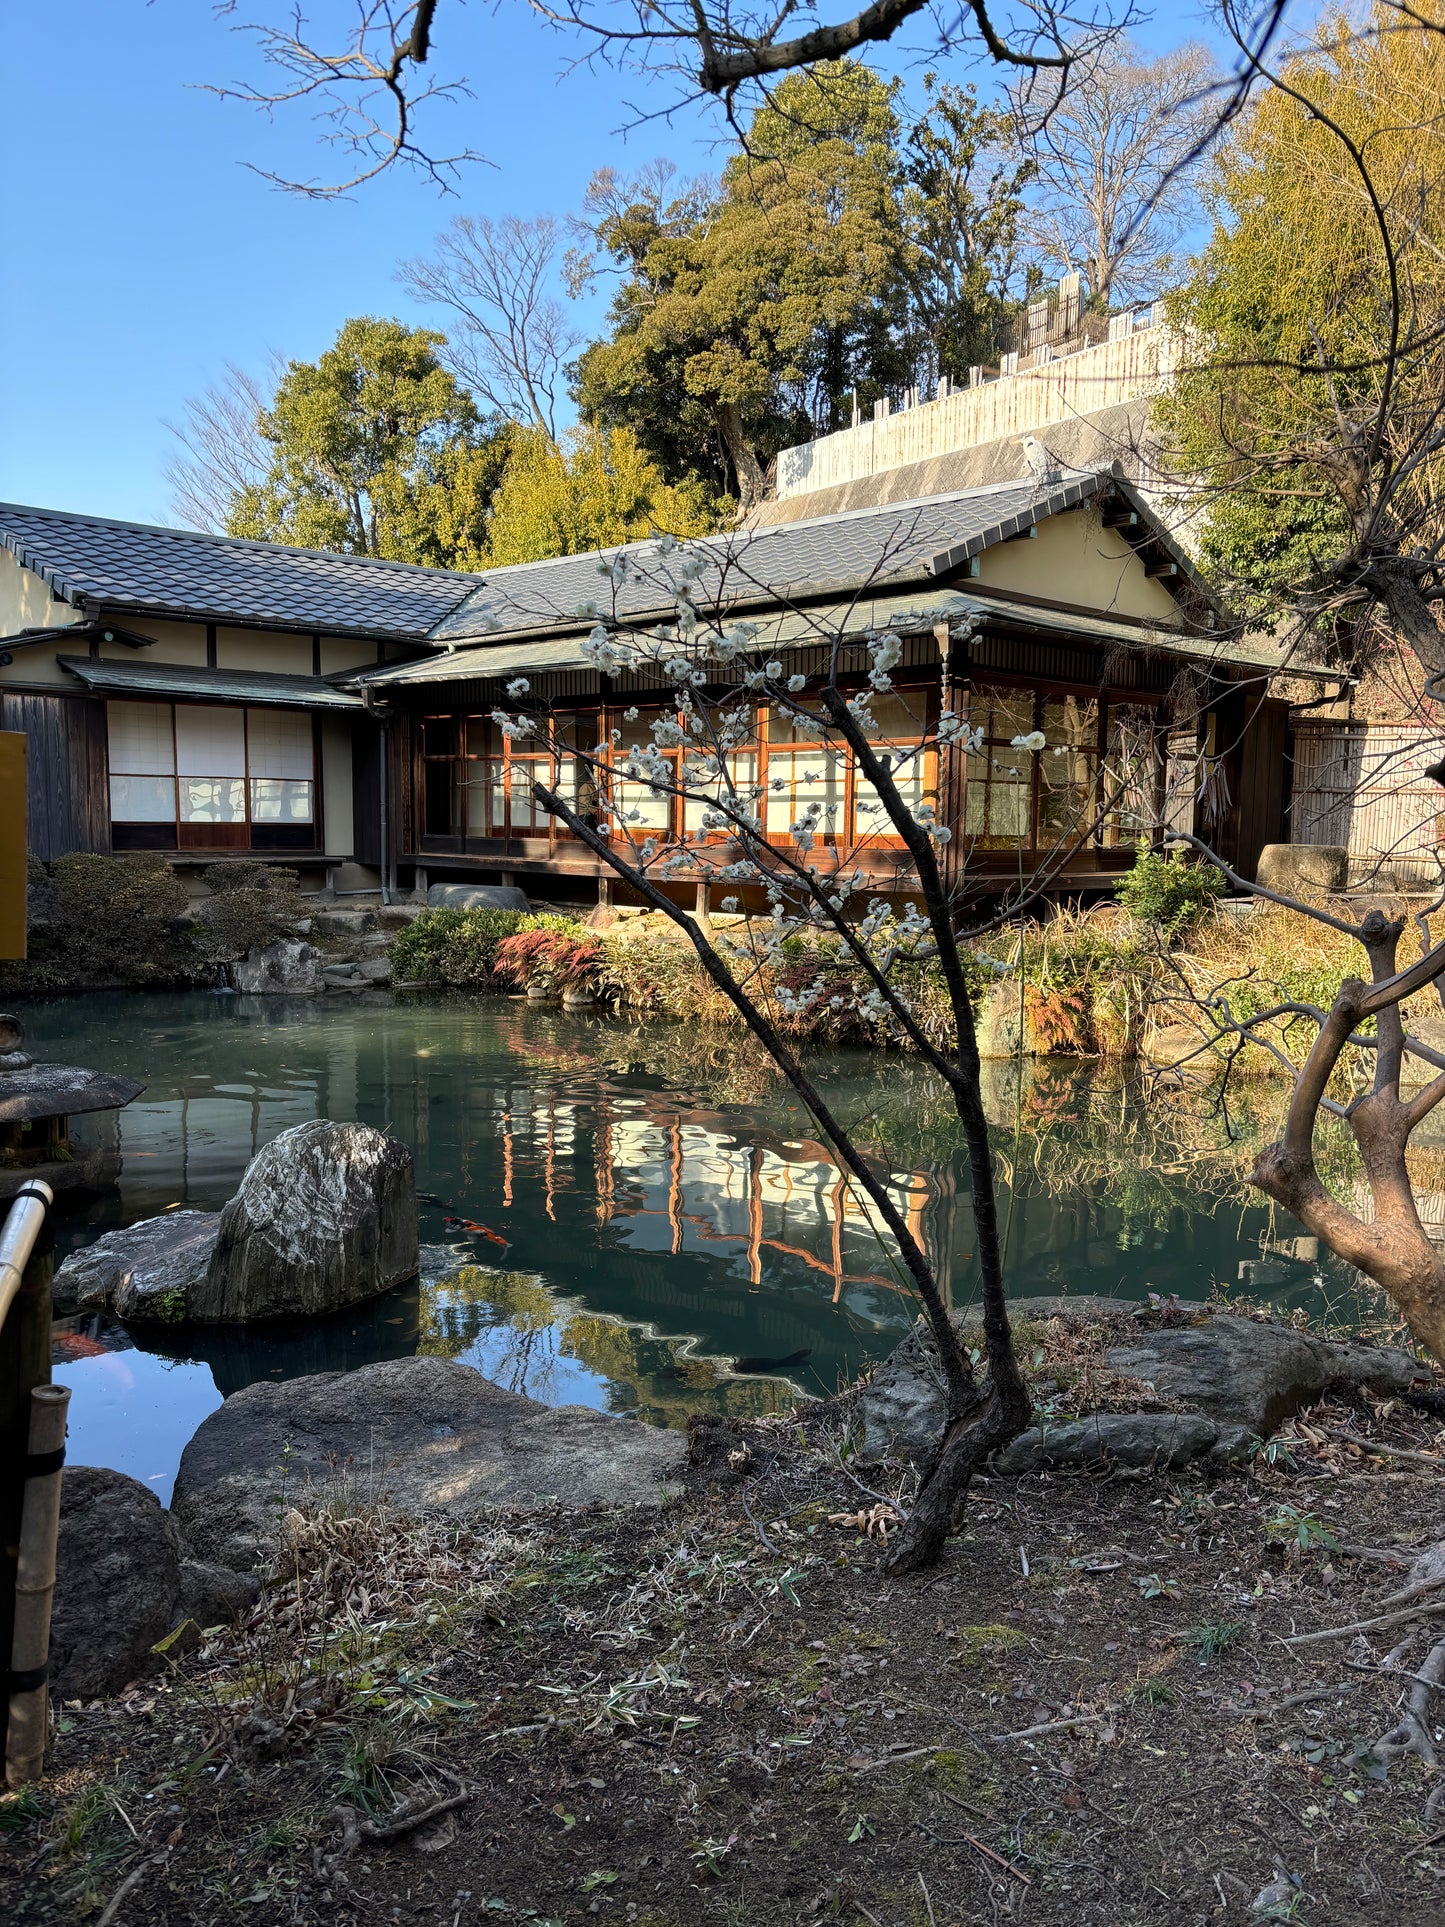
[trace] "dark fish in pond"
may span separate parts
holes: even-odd
[[[811,1356],[811,1348],[804,1348],[789,1355],[780,1357],[760,1357],[748,1356],[735,1359],[732,1364],[733,1371],[740,1374],[758,1374],[775,1372],[804,1364]]]

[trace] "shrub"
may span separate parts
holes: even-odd
[[[601,945],[592,937],[555,927],[516,932],[499,943],[493,973],[502,982],[529,988],[537,986],[553,993],[575,987],[595,990],[604,957]]]
[[[575,919],[548,914],[481,907],[463,910],[444,907],[425,911],[396,936],[388,950],[393,970],[399,981],[439,982],[453,988],[497,990],[498,986],[494,973],[499,947],[510,936],[530,930],[556,929],[582,937],[585,927]]]
[[[1179,934],[1215,904],[1225,888],[1222,877],[1212,867],[1187,858],[1182,851],[1175,851],[1168,858],[1140,843],[1133,869],[1121,879],[1118,892],[1120,901],[1135,916],[1162,929],[1170,938]]]
[[[297,890],[297,871],[247,860],[234,860],[208,866],[202,878],[213,894],[202,905],[197,918],[199,942],[207,957],[216,961],[231,961],[296,933],[296,926],[306,913]]]
[[[114,984],[140,989],[181,987],[208,980],[213,972],[196,944],[185,889],[163,856],[139,853],[115,857],[77,852],[44,864],[32,859],[29,866],[30,952],[27,961],[0,964],[0,990],[7,994],[59,994]]]

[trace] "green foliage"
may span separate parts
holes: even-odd
[[[978,105],[974,89],[943,81],[925,75],[926,111],[909,133],[903,157],[904,201],[912,245],[907,272],[917,332],[938,373],[966,382],[969,366],[992,361],[1005,321],[1018,306],[1013,289],[1023,191],[1036,169],[1032,161],[1018,159],[1017,141],[1008,115]]]
[[[896,90],[858,62],[840,61],[784,78],[752,119],[746,149],[729,162],[715,191],[692,186],[668,201],[655,183],[640,189],[608,174],[595,179],[589,198],[596,244],[627,276],[611,307],[611,337],[593,344],[579,362],[579,397],[585,419],[633,428],[642,447],[670,477],[702,472],[716,492],[732,487],[748,504],[761,489],[761,467],[787,442],[841,424],[850,389],[869,397],[906,379],[907,361],[890,332],[890,315],[903,309],[904,243],[898,203]]]
[[[213,972],[195,942],[185,889],[169,863],[159,855],[135,854],[116,857],[72,853],[46,865],[32,859],[29,868],[29,955],[26,961],[0,964],[0,990],[7,994],[61,994],[116,983],[139,990],[181,987],[208,980]]]
[[[314,363],[290,362],[260,427],[274,454],[265,481],[238,490],[226,521],[227,534],[442,567],[475,568],[481,561],[485,515],[512,449],[513,429],[483,424],[469,395],[437,359],[444,335],[384,318],[362,316],[345,322],[334,344]]]
[[[541,429],[515,430],[513,454],[492,502],[487,528],[487,562],[499,566],[606,549],[658,533],[690,538],[717,529],[727,504],[711,497],[702,483],[688,476],[676,487],[669,485],[657,465],[644,454],[633,431],[624,427],[608,430],[592,426],[573,431],[560,448]]]
[[[494,990],[498,987],[494,972],[499,947],[505,939],[526,931],[553,930],[581,938],[585,927],[574,919],[546,914],[480,907],[471,909],[440,908],[424,911],[396,936],[388,950],[394,973],[400,981],[439,982],[453,988]]]
[[[1193,1648],[1198,1652],[1200,1666],[1205,1665],[1235,1644],[1245,1631],[1244,1623],[1236,1621],[1222,1621],[1214,1624],[1205,1623],[1183,1634],[1180,1643]]]
[[[197,919],[197,935],[206,957],[216,961],[231,961],[292,935],[306,912],[297,890],[298,876],[294,870],[247,860],[236,860],[209,865],[202,877],[212,895],[201,905]]]
[[[1338,1549],[1338,1540],[1332,1529],[1315,1515],[1285,1503],[1265,1524],[1266,1535],[1272,1540],[1284,1543],[1298,1554],[1314,1550],[1334,1551]]]
[[[1216,150],[1204,191],[1213,226],[1186,285],[1170,300],[1171,319],[1193,346],[1154,418],[1172,440],[1178,470],[1205,480],[1204,556],[1225,579],[1231,598],[1266,622],[1301,588],[1320,585],[1359,542],[1380,556],[1432,513],[1440,306],[1445,235],[1445,148],[1439,135],[1438,102],[1445,80],[1445,49],[1431,24],[1358,22],[1342,12],[1326,14],[1314,43],[1302,46],[1283,70],[1288,86],[1263,90]],[[1359,146],[1401,281],[1403,352],[1394,354],[1386,252],[1375,212],[1336,128]],[[1397,463],[1396,477],[1388,488],[1382,470]]]
[[[1176,850],[1168,858],[1140,843],[1133,869],[1120,880],[1117,896],[1132,915],[1163,930],[1170,937],[1178,936],[1216,902],[1224,890],[1223,879],[1213,867],[1199,863]]]

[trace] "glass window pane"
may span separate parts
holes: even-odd
[[[550,787],[553,771],[550,759],[514,756],[511,763],[509,784],[511,834],[516,835],[546,835],[549,824],[549,817],[544,807],[533,798],[533,784],[540,782]]]
[[[110,769],[113,774],[172,774],[175,768],[175,749],[171,703],[112,702],[106,704]]]
[[[424,757],[451,756],[456,755],[457,737],[457,720],[449,716],[424,718],[421,726],[422,752]]]
[[[1047,702],[1043,705],[1042,730],[1048,745],[1066,745],[1096,751],[1098,738],[1098,707],[1097,702],[1070,697],[1058,702]]]
[[[262,778],[251,780],[251,811],[253,821],[308,824],[313,820],[311,782],[288,779]]]
[[[174,778],[167,776],[112,775],[110,784],[112,821],[126,823],[174,822],[176,810],[176,788]]]
[[[1026,775],[1011,775],[1005,771],[980,769],[981,758],[970,759],[970,775],[966,786],[964,834],[980,848],[1012,847],[1029,840],[1030,788]]]
[[[474,836],[492,836],[505,834],[503,767],[500,759],[485,759],[468,763],[465,773],[465,833]]]
[[[927,801],[936,805],[936,758],[931,748],[894,752],[890,760],[890,772],[903,804],[915,815]],[[860,838],[871,836],[898,837],[898,832],[876,790],[858,772],[855,777],[854,836]]]
[[[1091,823],[1095,812],[1093,781],[1097,760],[1080,752],[1067,750],[1057,754],[1047,749],[1039,757],[1039,783],[1040,833],[1053,838],[1079,832]]]
[[[924,690],[914,690],[906,694],[878,692],[874,694],[870,708],[878,728],[879,740],[916,740],[924,733],[927,714],[927,700]]]
[[[983,728],[986,739],[1010,743],[1015,736],[1030,733],[1033,729],[1034,699],[1031,691],[985,687],[972,691],[969,702],[970,726]]]
[[[252,778],[278,778],[310,782],[313,776],[313,731],[311,714],[303,711],[251,708],[246,711],[248,769]]]
[[[806,716],[798,717],[776,707],[771,707],[767,716],[767,739],[770,744],[785,745],[797,743],[820,742],[825,738],[825,727],[822,722],[812,723]]]
[[[192,823],[240,823],[246,820],[246,785],[244,779],[210,778],[183,775],[179,783],[180,821]]]
[[[737,802],[750,809],[753,803],[752,788],[756,781],[757,757],[755,751],[742,751],[728,757],[728,769]],[[690,798],[683,805],[685,830],[689,835],[704,827],[702,819],[712,804],[708,801]],[[719,777],[707,786],[700,782],[688,785],[699,790],[707,787],[713,795],[724,796],[728,794]],[[731,832],[727,829],[713,829],[708,834],[724,836]]]

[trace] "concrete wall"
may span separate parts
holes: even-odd
[[[1162,325],[1153,325],[1027,370],[850,428],[779,453],[776,489],[779,501],[811,494],[868,476],[931,460],[947,453],[1066,424],[1161,391],[1180,358],[1178,337]]]

